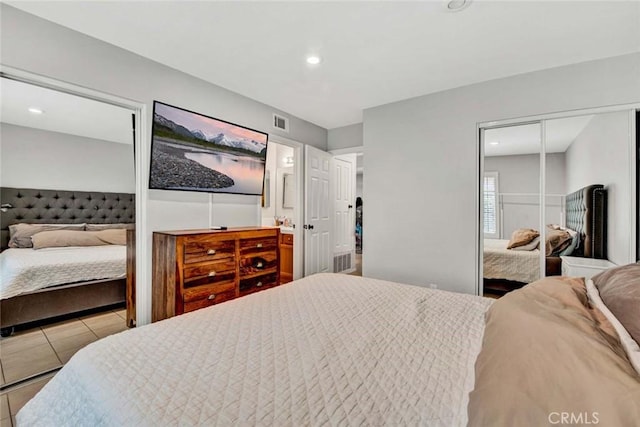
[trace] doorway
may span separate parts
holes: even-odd
[[[286,234],[285,244],[281,248],[281,279],[283,283],[303,277],[303,238],[302,232],[303,172],[302,164],[303,158],[303,144],[280,136],[271,135],[268,145],[265,172],[264,190],[260,209],[261,225],[266,226],[280,226],[282,234]]]

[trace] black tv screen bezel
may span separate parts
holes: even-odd
[[[213,191],[213,189],[209,189],[205,190],[193,188],[189,189],[177,188],[155,187],[151,186],[151,173],[153,161],[154,137],[156,104],[160,104],[204,117],[224,123],[265,135],[266,139],[265,144],[266,153],[268,153],[269,134],[265,132],[211,116],[173,105],[161,101],[153,100],[153,107],[150,153],[149,158],[148,189],[152,190],[175,191],[192,192],[212,194],[227,194],[253,196],[261,196],[264,194],[264,190],[266,169],[266,154],[265,154],[264,164],[262,176],[262,188],[261,193],[243,193],[220,190],[221,191]]]

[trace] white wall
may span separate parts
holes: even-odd
[[[367,170],[364,179],[364,198],[367,204],[367,244],[363,256],[363,273],[367,276],[422,285],[434,282],[444,289],[475,294],[477,280],[478,168],[477,123],[608,105],[640,102],[640,53],[628,55],[545,70],[477,84],[364,110],[364,143],[367,160]],[[394,212],[403,213],[395,219]]]
[[[140,102],[147,106],[146,135],[151,135],[153,101],[157,100],[272,134],[277,134],[327,150],[327,130],[256,101],[96,39],[15,9],[5,4],[0,4],[0,42],[1,64]],[[144,215],[148,231],[147,244],[151,249],[151,231],[156,230],[181,229],[208,227],[209,221],[208,194],[151,190],[147,202],[148,211]],[[254,225],[260,224],[260,197],[218,194],[214,197],[213,224],[229,226]],[[271,126],[273,112],[284,114],[290,118],[290,133],[283,134]],[[151,278],[151,250],[144,262]],[[145,312],[150,313],[150,301],[146,301],[147,306],[140,302]],[[150,283],[139,285],[150,290]],[[149,151],[150,140],[145,142]]]
[[[358,173],[356,176],[356,197],[363,197],[363,173]]]
[[[354,147],[359,147],[363,145],[363,123],[359,123],[338,128],[331,129],[328,131],[327,142],[327,150],[335,150]]]
[[[120,192],[135,193],[134,157],[132,144],[123,144],[2,123],[0,127],[0,148],[3,154],[0,165],[0,182],[6,187],[88,191]],[[122,125],[131,127],[129,122]]]
[[[621,172],[629,162],[628,134],[629,128],[629,118],[627,112],[618,112],[596,115],[574,141],[569,148],[566,156],[568,193],[575,191],[592,184],[604,184],[608,191],[608,222],[607,227],[608,237],[607,241],[608,259],[617,264],[625,264],[633,261],[629,248],[630,222],[631,201],[629,197],[631,184],[629,175]]]
[[[536,154],[501,156],[484,157],[485,172],[499,172],[499,190],[502,195],[503,206],[502,215],[502,234],[500,238],[508,239],[514,230],[520,228],[540,229],[539,200],[540,172],[540,154]],[[546,156],[546,194],[565,195],[565,153],[551,153]],[[562,220],[561,213],[562,198],[558,196],[547,196],[546,201],[546,223],[553,223],[560,224]],[[527,196],[521,196],[515,194],[527,194]]]

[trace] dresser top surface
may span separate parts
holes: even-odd
[[[280,229],[277,227],[264,227],[250,226],[248,227],[230,227],[225,230],[199,229],[178,230],[158,231],[152,232],[155,234],[163,234],[175,236],[183,236],[205,234],[219,234],[239,232],[246,231],[270,231],[268,230],[276,231]]]

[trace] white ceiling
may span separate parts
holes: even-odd
[[[484,139],[485,145],[485,157],[528,154],[539,154],[541,149],[541,124],[527,124],[486,130]],[[594,115],[565,118],[547,121],[545,127],[545,153],[564,153],[591,120]],[[498,141],[497,145],[490,143]]]
[[[132,111],[100,102],[12,80],[0,78],[0,122],[55,132],[63,133],[107,141],[128,144],[133,144],[132,123]],[[33,107],[43,110],[43,114],[33,114],[27,110]]]
[[[362,109],[416,96],[497,78],[589,60],[640,51],[640,1],[498,1],[476,0],[463,12],[446,12],[444,0],[413,2],[340,2],[324,1],[314,2],[118,1],[48,1],[7,2],[13,6],[134,52],[283,110],[329,129],[362,121]],[[310,52],[322,56],[321,65],[310,66],[304,62]]]

